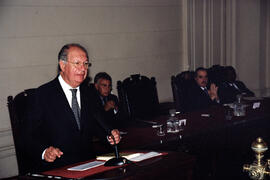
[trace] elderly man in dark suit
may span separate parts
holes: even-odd
[[[200,67],[196,69],[195,74],[195,82],[189,86],[191,87],[188,88],[188,93],[187,94],[185,111],[193,111],[206,108],[212,105],[218,104],[219,102],[219,98],[217,92],[218,88],[215,84],[211,84],[209,89],[207,89],[208,79],[207,70],[204,68]]]
[[[225,80],[221,85],[218,92],[220,99],[222,103],[230,103],[236,101],[236,97],[239,93],[240,94],[244,96],[248,96],[250,97],[254,96],[254,93],[248,89],[242,81],[237,81],[236,78],[236,74],[235,70],[232,66],[229,66],[225,67]]]
[[[87,52],[85,48],[78,44],[67,44],[59,51],[58,59],[60,70],[60,74],[53,80],[39,87],[36,91],[35,109],[31,113],[28,118],[27,135],[27,148],[33,159],[32,160],[35,165],[34,171],[42,171],[82,161],[88,160],[96,156],[92,146],[92,137],[97,135],[101,138],[105,139],[109,132],[111,135],[107,137],[108,141],[112,144],[120,142],[120,135],[118,130],[110,128],[102,123],[103,117],[94,104],[90,102],[91,94],[86,86],[81,85],[87,75],[89,65],[90,65]]]

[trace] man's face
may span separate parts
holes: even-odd
[[[100,95],[104,97],[108,96],[110,94],[111,90],[111,82],[109,80],[103,79],[99,79],[97,83],[95,84],[95,88],[98,90]]]
[[[197,75],[195,79],[197,83],[200,87],[206,87],[207,83],[208,83],[208,79],[207,72],[203,70],[201,70],[197,72]]]
[[[60,60],[59,62],[61,70],[60,74],[61,74],[66,83],[67,83],[72,87],[74,88],[79,86],[85,79],[87,75],[88,67],[85,67],[83,63],[88,62],[88,60],[85,52],[79,48],[77,47],[70,47],[68,51],[67,60],[67,62]],[[78,63],[80,64],[75,64]]]

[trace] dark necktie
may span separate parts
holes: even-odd
[[[207,88],[203,88],[203,90],[207,95],[208,96],[209,96]]]
[[[80,130],[80,110],[77,99],[76,95],[77,89],[70,89],[72,93],[72,100],[71,102],[72,106],[72,110],[74,114],[79,130]]]
[[[107,101],[107,97],[103,97],[103,100],[104,104],[102,105],[105,105]]]
[[[102,100],[102,105],[104,106],[105,105],[107,101],[107,97],[100,96],[101,102]]]

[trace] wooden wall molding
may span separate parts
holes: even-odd
[[[1,2],[1,6],[12,6],[39,7],[53,7],[57,6],[64,7],[62,6],[71,7],[87,7],[91,6],[96,7],[109,7],[130,6],[163,6],[163,8],[166,4],[168,6],[172,6],[179,5],[179,0],[165,0],[167,1],[161,0],[147,0],[149,1],[141,0],[113,0],[115,1],[107,0],[93,0],[89,1],[81,0],[72,1],[60,0],[52,2],[51,2],[47,0],[42,1],[30,0],[25,1],[9,0],[2,0]]]
[[[236,1],[234,0],[226,0],[226,40],[226,65],[231,65],[235,67],[236,67]]]
[[[0,138],[4,136],[12,136],[12,132],[11,128],[3,128],[1,129],[0,130]]]
[[[0,147],[0,159],[3,159],[9,157],[16,156],[15,149],[14,145],[8,145],[10,146],[6,146]]]
[[[14,156],[15,154],[15,149],[13,139],[12,130],[7,128],[8,129],[0,129],[0,158],[2,158],[10,156]]]
[[[209,67],[216,64],[226,65],[229,64],[233,64],[230,62],[226,62],[229,60],[235,62],[235,34],[236,30],[235,21],[235,4],[234,0],[205,0],[201,1],[191,0],[186,3],[188,11],[187,16],[188,26],[186,35],[188,38],[186,45],[188,49],[189,68],[195,70],[199,66]]]

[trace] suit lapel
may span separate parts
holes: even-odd
[[[210,98],[209,94],[205,94],[207,93],[203,90],[202,89],[200,86],[196,86],[198,87],[198,90],[200,94],[201,98],[199,98],[201,102],[207,102],[208,104],[212,102],[211,98]]]
[[[78,127],[74,114],[69,104],[65,94],[62,88],[58,79],[58,76],[55,80],[55,85],[57,93],[57,97],[58,101],[57,101],[59,104],[59,108],[62,108],[64,113],[65,113],[65,115],[66,119],[70,121],[77,130],[79,130]]]
[[[87,106],[88,102],[87,104],[88,99],[85,97],[87,97],[86,94],[87,89],[86,89],[82,86],[80,86],[80,91],[81,107],[81,129],[82,131],[85,125],[85,121],[88,119],[87,112],[89,111],[89,107]]]

